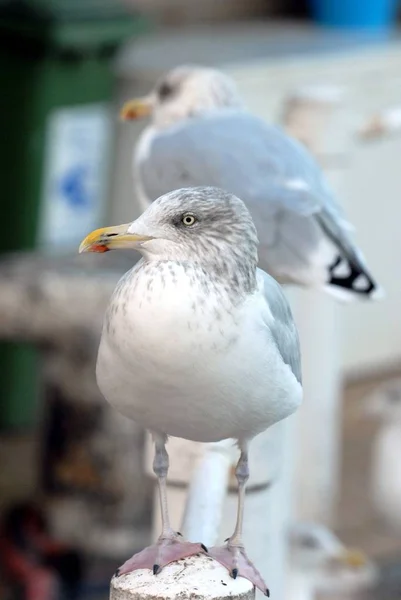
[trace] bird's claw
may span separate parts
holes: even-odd
[[[231,577],[236,580],[239,577],[244,577],[250,581],[265,595],[269,598],[269,591],[262,577],[247,556],[244,547],[236,543],[231,545],[229,540],[228,546],[220,547],[214,547],[209,550],[209,555],[227,568]]]
[[[132,557],[121,566],[118,570],[118,575],[123,575],[141,569],[150,569],[155,576],[160,573],[164,566],[172,562],[201,553],[207,553],[206,546],[196,543],[184,542],[179,539],[177,534],[172,533],[171,537],[161,537],[156,544],[146,548]]]

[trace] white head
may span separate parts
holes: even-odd
[[[348,552],[332,532],[322,525],[312,522],[299,522],[291,526],[289,533],[289,537],[293,556],[298,564],[305,568],[312,568],[323,567],[329,561],[337,561],[345,564],[348,559]]]
[[[131,100],[124,105],[120,113],[123,120],[134,120],[151,114],[153,123],[159,127],[165,127],[181,120],[194,117],[208,110],[232,107],[242,107],[243,105],[235,84],[231,78],[218,70],[210,68],[193,66],[180,66],[168,72],[159,80],[150,94],[142,98]]]
[[[211,187],[199,187],[176,190],[158,198],[135,222],[113,227],[103,228],[89,234],[82,243],[80,248],[80,252],[102,252],[122,248],[132,248],[141,252],[146,261],[169,261],[196,264],[220,280],[232,280],[234,293],[239,296],[241,291],[250,292],[256,284],[257,249],[258,243],[256,229],[249,212],[242,201],[233,195],[220,189]]]
[[[291,527],[289,532],[292,563],[295,568],[313,580],[316,591],[326,589],[332,590],[360,589],[372,584],[377,575],[376,568],[363,552],[345,547],[335,535],[327,528],[319,524],[311,522],[299,522]]]

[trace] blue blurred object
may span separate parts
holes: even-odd
[[[89,204],[91,199],[87,189],[87,177],[88,169],[84,166],[78,165],[72,168],[62,179],[59,184],[60,190],[67,204],[78,208],[80,207],[84,208]]]
[[[391,30],[395,23],[397,12],[398,0],[309,0],[313,17],[316,22],[322,25],[329,27],[342,29],[367,30],[374,32],[387,32]]]

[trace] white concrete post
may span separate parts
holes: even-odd
[[[177,600],[178,598],[182,600],[194,598],[201,600],[254,600],[255,596],[253,585],[246,579],[239,577],[235,580],[230,577],[228,571],[222,566],[211,558],[204,555],[198,555],[168,565],[156,576],[149,570],[142,569],[127,575],[112,579],[111,584],[110,600]]]
[[[341,387],[339,349],[340,335],[338,314],[339,304],[323,293],[292,289],[288,291],[293,304],[294,314],[300,335],[303,368],[304,402],[298,413],[298,437],[296,447],[296,468],[294,520],[309,520],[332,524],[339,482],[340,434],[340,393]],[[286,102],[283,117],[287,131],[306,145],[318,160],[334,188],[338,189],[339,179],[342,175],[342,169],[347,130],[339,110],[342,90],[331,86],[314,86],[296,91]]]
[[[301,343],[303,367],[304,402],[298,413],[294,496],[294,521],[313,521],[332,526],[339,489],[339,474],[341,447],[341,396],[340,339],[338,307],[333,299],[313,291],[302,291],[297,296],[293,314],[298,327]]]
[[[339,110],[344,93],[343,89],[338,86],[330,85],[311,85],[297,89],[285,99],[281,119],[288,133],[304,144],[324,168],[328,164],[333,164],[332,158],[344,153],[344,130],[338,130],[338,122]]]

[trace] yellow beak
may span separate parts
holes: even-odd
[[[150,115],[153,109],[153,105],[150,97],[144,97],[131,100],[125,103],[122,108],[120,112],[120,118],[124,121],[128,121],[143,118]]]
[[[345,566],[348,566],[352,568],[357,569],[367,565],[368,559],[364,553],[357,549],[346,549],[339,557],[339,562]]]
[[[90,252],[100,253],[119,248],[136,248],[140,243],[154,239],[152,236],[140,235],[133,233],[129,233],[128,230],[131,224],[127,223],[122,225],[103,228],[98,229],[90,233],[81,243],[79,249],[79,253]]]

